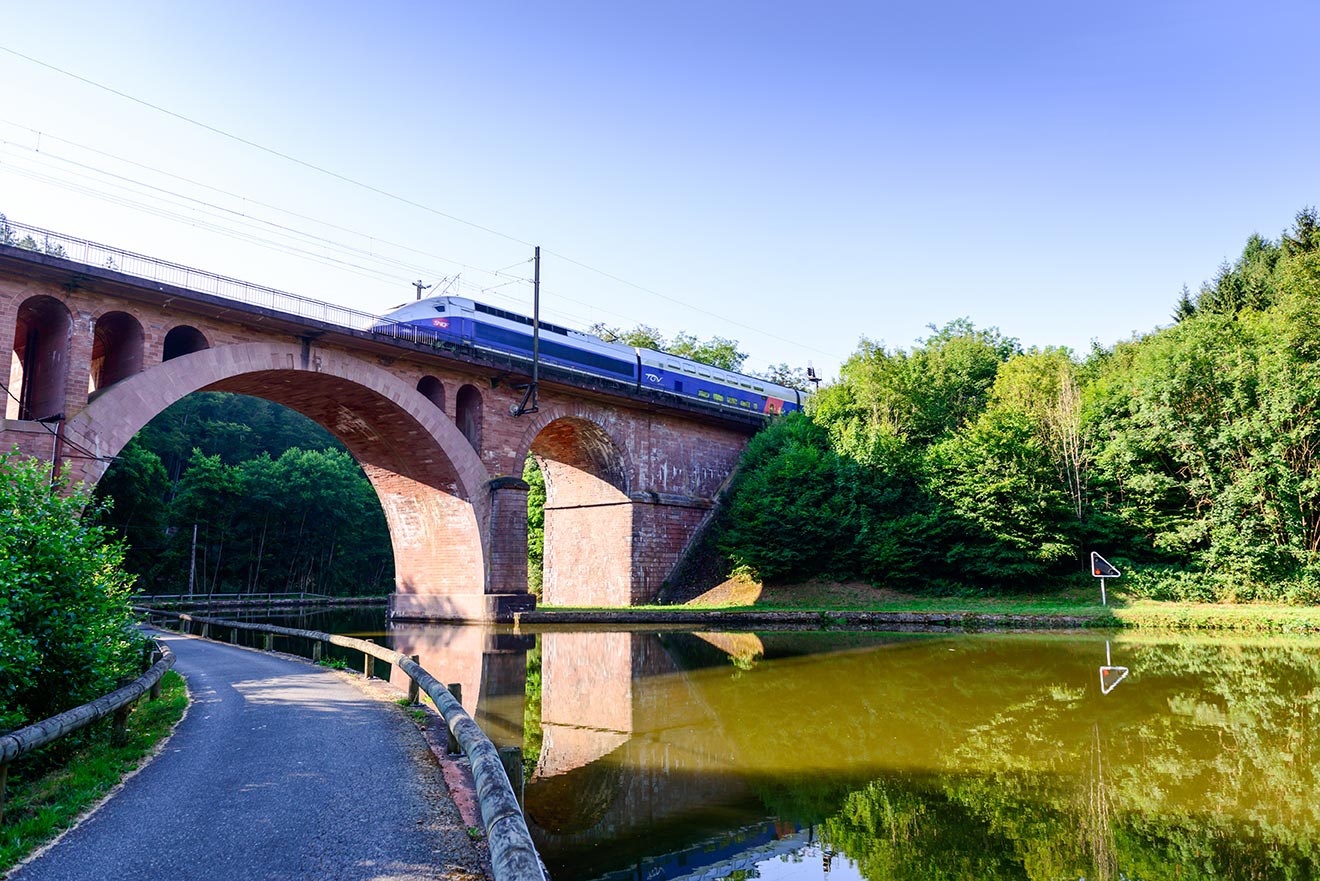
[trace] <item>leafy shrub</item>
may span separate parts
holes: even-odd
[[[841,579],[863,578],[878,583],[904,583],[925,579],[930,535],[937,524],[920,490],[912,456],[902,443],[872,442],[866,465],[834,451],[828,434],[807,415],[795,412],[778,420],[750,441],[721,523],[720,548],[733,561],[736,572],[773,581],[789,581],[825,575]]]
[[[825,434],[807,418],[793,413],[754,438],[745,453],[743,468],[731,497],[728,515],[719,543],[735,564],[768,580],[787,580],[806,577],[829,570],[840,532],[837,525],[843,512],[842,500],[836,495],[837,459],[829,450]]]
[[[81,486],[71,489],[63,479],[51,480],[49,465],[21,457],[15,452],[0,457],[0,730],[22,727],[113,691],[122,677],[135,675],[142,640],[133,628],[129,599],[132,580],[122,569],[123,550],[96,521],[102,510]]]

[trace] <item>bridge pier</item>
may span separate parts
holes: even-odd
[[[518,477],[498,477],[487,482],[489,497],[487,566],[483,576],[484,592],[464,591],[459,587],[436,593],[413,590],[401,590],[390,596],[389,619],[401,621],[512,621],[515,613],[533,610],[537,601],[528,591],[527,544],[527,505],[528,485]],[[414,579],[400,578],[401,584],[434,585],[441,582],[431,573],[417,572]],[[441,556],[439,565],[447,568],[453,565]]]
[[[652,602],[714,505],[709,499],[649,491],[638,492],[607,503],[554,507],[546,505],[546,556],[543,597],[546,605],[580,605],[622,607]]]

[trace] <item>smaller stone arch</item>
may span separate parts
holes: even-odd
[[[72,327],[72,319],[66,306],[57,299],[45,295],[28,298],[18,308],[9,381],[10,396],[6,409],[7,417],[17,419],[44,419],[64,413]]]
[[[189,325],[177,325],[167,333],[163,342],[162,362],[210,348],[209,343],[204,334],[196,328]]]
[[[121,380],[140,372],[143,368],[144,338],[143,328],[137,319],[126,312],[112,311],[102,315],[95,321],[89,380],[89,392],[100,390]]]
[[[536,460],[546,481],[542,593],[545,603],[613,606],[628,605],[632,594],[634,546],[634,506],[629,496],[630,475],[622,450],[608,431],[597,422],[577,415],[562,415],[541,426],[530,445],[530,453]]]
[[[480,391],[472,384],[465,384],[459,389],[455,399],[455,422],[460,431],[467,439],[474,449],[480,453],[482,436],[482,397]]]
[[[547,473],[547,491],[562,496],[572,495],[574,503],[585,504],[590,499],[605,501],[627,496],[629,489],[629,475],[621,448],[604,428],[594,421],[576,416],[564,416],[542,427],[531,444],[530,450],[545,471],[549,466],[551,473]],[[555,487],[553,472],[577,472],[583,476],[573,481],[575,486],[571,491],[565,486]]]
[[[430,375],[425,375],[417,382],[417,390],[435,405],[438,410],[445,413],[445,390],[443,384],[437,377]]]

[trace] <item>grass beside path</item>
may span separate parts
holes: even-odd
[[[945,615],[963,613],[977,616],[998,615],[1085,618],[1094,627],[1218,630],[1245,632],[1295,632],[1320,631],[1320,607],[1254,604],[1173,603],[1131,598],[1110,582],[1109,605],[1101,605],[1098,589],[1073,588],[1055,593],[999,596],[921,596],[855,583],[810,582],[802,584],[769,586],[730,581],[682,605],[641,606],[626,610],[649,617],[677,611],[842,613],[865,612]],[[550,614],[585,610],[542,606],[537,610]]]
[[[139,700],[128,717],[126,745],[114,748],[109,741],[109,720],[104,720],[81,733],[87,742],[67,756],[57,767],[46,767],[39,752],[18,761],[10,769],[3,820],[0,826],[0,877],[29,854],[73,824],[80,814],[99,802],[129,773],[139,767],[182,717],[187,704],[186,686],[182,677],[171,671],[164,675],[160,700]]]

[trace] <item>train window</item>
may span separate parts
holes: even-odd
[[[667,364],[668,368],[672,370],[683,370],[683,367],[681,365],[673,364]]]
[[[764,392],[764,388],[763,387],[753,386],[752,389],[758,392]]]
[[[704,378],[710,379],[710,375],[711,374],[703,372],[699,372],[698,375]]]
[[[529,326],[533,325],[532,318],[480,303],[474,303],[476,311],[492,315]],[[551,332],[565,336],[569,336],[569,330],[565,327],[542,321],[538,323],[541,330]]]
[[[570,363],[589,366],[601,371],[629,378],[634,376],[635,365],[593,352],[577,349],[549,340],[541,340],[540,351],[547,357],[557,358]],[[484,324],[476,324],[476,336],[479,341],[494,343],[526,353],[530,353],[531,345],[530,336],[512,330]]]
[[[436,312],[445,312],[446,308],[445,303],[439,302],[433,305]]]

